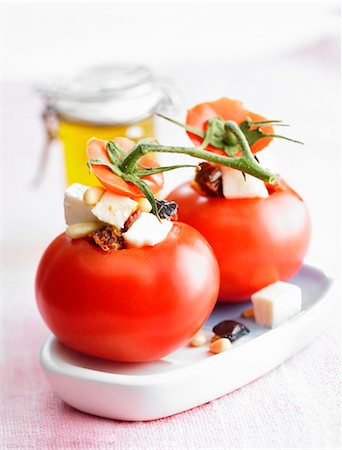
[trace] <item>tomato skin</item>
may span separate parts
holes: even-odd
[[[173,351],[191,339],[204,323],[215,305],[219,289],[219,268],[211,247],[197,231],[185,224],[176,223],[165,240],[153,247],[132,248],[106,254],[85,239],[72,240],[63,234],[56,238],[45,251],[39,266],[36,279],[36,296],[39,309],[47,325],[60,341],[74,349],[90,355],[115,361],[138,362],[156,360]]]
[[[221,284],[219,300],[224,302],[241,301],[248,299],[252,293],[269,284],[278,280],[287,281],[300,269],[309,244],[311,233],[311,224],[309,214],[305,204],[301,198],[289,187],[284,183],[284,188],[274,191],[267,199],[255,198],[234,199],[210,198],[199,194],[189,183],[185,183],[170,193],[169,198],[179,203],[179,220],[189,224],[200,231],[206,238],[213,248],[219,263],[221,274]]]

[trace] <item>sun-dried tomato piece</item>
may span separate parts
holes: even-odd
[[[97,245],[101,247],[101,249],[107,252],[115,250],[113,251],[119,250],[123,248],[125,243],[123,238],[119,230],[117,230],[113,225],[109,225],[100,230],[95,232],[91,235]]]
[[[218,167],[210,163],[206,162],[201,162],[196,170],[196,173],[193,185],[195,189],[200,191],[200,193],[215,197],[223,197],[222,174]]]
[[[177,215],[178,204],[176,202],[172,201],[160,200],[156,200],[157,209],[159,217],[162,219],[166,219],[170,220],[176,215]]]
[[[123,231],[126,232],[136,220],[140,217],[142,212],[141,208],[138,208],[131,214],[124,224]]]
[[[253,307],[251,307],[247,309],[242,312],[241,317],[246,319],[253,320],[254,320],[254,312]]]

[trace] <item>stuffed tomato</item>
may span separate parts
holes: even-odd
[[[71,239],[64,233],[53,241],[44,254],[38,270],[36,285],[37,302],[41,313],[47,325],[61,342],[74,349],[93,356],[119,361],[135,362],[156,360],[175,350],[188,341],[200,329],[216,303],[219,283],[219,272],[216,260],[210,247],[198,232],[186,224],[174,223],[172,229],[164,240],[156,245],[125,249],[106,253],[86,239]]]
[[[220,266],[221,282],[219,301],[239,301],[248,299],[254,292],[278,280],[288,281],[300,268],[308,247],[310,236],[310,218],[305,204],[298,194],[283,183],[283,189],[271,189],[268,198],[239,198],[235,199],[213,198],[201,193],[190,183],[186,183],[173,191],[170,195],[179,205],[179,220],[189,224],[201,232],[213,248]]]
[[[66,232],[57,237],[46,250],[39,265],[36,278],[36,298],[41,315],[50,329],[61,342],[73,349],[89,355],[110,360],[129,362],[140,362],[156,360],[175,350],[190,340],[207,319],[216,302],[219,289],[219,270],[216,258],[210,246],[199,232],[188,225],[177,222],[177,206],[175,202],[159,201],[152,196],[162,185],[162,173],[154,174],[146,178],[143,185],[132,176],[119,178],[120,171],[109,165],[115,164],[115,154],[110,155],[109,143],[92,138],[88,146],[88,155],[94,166],[94,172],[107,188],[73,185],[66,190],[64,204],[67,227]],[[134,142],[119,138],[112,149],[120,160],[133,148]],[[152,205],[142,194],[137,185],[148,192]],[[143,164],[156,170],[156,164],[145,159]]]
[[[279,177],[271,184],[218,164],[202,163],[197,169],[195,179],[175,189],[169,196],[179,204],[179,219],[201,231],[213,248],[219,263],[221,276],[220,301],[241,301],[249,299],[254,292],[278,280],[288,281],[300,268],[309,245],[311,230],[309,213],[303,199]],[[187,121],[188,134],[196,145],[202,145],[205,138],[201,133],[205,132],[213,119],[234,120],[242,130],[253,154],[257,153],[270,143],[273,135],[272,121],[245,110],[242,103],[226,98],[198,105],[188,112]],[[217,131],[214,139],[205,147],[215,153],[239,153],[241,149],[232,142],[228,142],[226,134],[220,141]]]

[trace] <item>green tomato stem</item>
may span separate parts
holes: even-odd
[[[230,157],[216,154],[206,150],[201,149],[197,147],[191,148],[186,147],[166,146],[155,144],[140,143],[135,148],[121,163],[120,168],[123,173],[132,174],[136,172],[137,164],[142,157],[150,153],[178,153],[185,154],[214,163],[233,168],[256,177],[266,182],[274,183],[276,179],[275,175],[268,170],[259,165],[255,159],[253,154],[250,149],[246,137],[235,122],[229,121],[225,123],[226,130],[234,134],[240,144],[242,152],[242,156],[238,157]]]

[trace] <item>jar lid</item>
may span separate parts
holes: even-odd
[[[174,112],[178,109],[180,102],[178,91],[170,80],[155,76],[147,67],[135,65],[106,65],[94,67],[80,73],[73,77],[60,79],[39,89],[45,98],[49,109],[54,111],[62,118],[73,121],[90,123],[102,125],[117,125],[134,123],[151,115],[156,111],[167,113]]]

